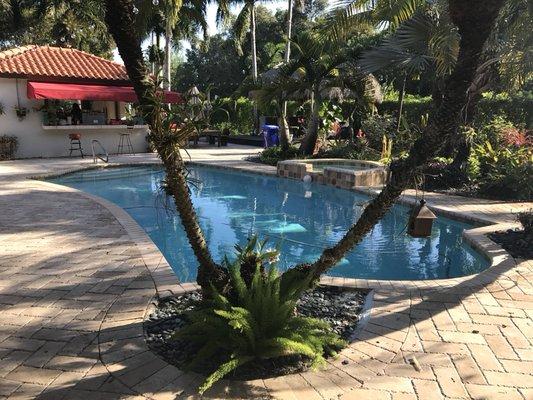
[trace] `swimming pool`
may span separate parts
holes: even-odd
[[[234,243],[242,243],[253,233],[269,237],[273,248],[277,243],[281,248],[280,269],[317,258],[324,247],[334,244],[360,215],[363,203],[369,199],[363,195],[318,184],[206,167],[193,166],[190,174],[197,182],[191,186],[191,195],[210,248],[216,260],[220,261],[225,254],[232,255]],[[471,225],[442,217],[437,218],[430,238],[412,238],[405,233],[408,208],[396,205],[365,239],[329,273],[334,276],[371,279],[416,280],[457,277],[476,273],[488,267],[488,261],[466,244],[462,238],[461,232]],[[180,280],[184,282],[195,280],[197,264],[186,238],[178,215],[174,210],[173,201],[160,190],[160,182],[165,173],[159,166],[139,166],[88,170],[69,174],[51,180],[104,198],[122,207],[139,223],[162,252]]]

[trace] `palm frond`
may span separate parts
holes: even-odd
[[[203,394],[207,390],[215,383],[234,370],[252,360],[254,358],[251,356],[238,356],[232,359],[225,363],[219,366],[217,370],[207,377],[203,384],[199,388],[199,394]]]
[[[390,67],[399,68],[410,73],[423,71],[430,67],[435,66],[438,75],[445,75],[451,71],[457,57],[459,42],[459,37],[456,30],[443,14],[438,15],[433,11],[427,10],[425,11],[418,11],[408,20],[402,23],[394,33],[389,36],[379,45],[364,53],[360,59],[359,66],[365,71],[371,73]]]
[[[239,55],[242,56],[243,54],[242,46],[244,42],[245,38],[250,26],[250,21],[251,7],[254,5],[247,2],[244,5],[242,9],[238,15],[234,23],[233,28],[234,41],[236,49]]]
[[[321,30],[323,35],[338,40],[346,39],[358,25],[365,24],[374,23],[372,6],[373,0],[340,0],[333,3],[328,14]]]
[[[379,1],[376,2],[376,7],[374,11],[374,20],[378,22],[378,23],[387,24],[390,29],[395,29],[408,20],[412,18],[415,13],[427,5],[427,0],[399,0]]]

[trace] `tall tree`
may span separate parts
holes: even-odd
[[[111,57],[112,41],[104,22],[104,11],[101,6],[100,0],[72,1],[60,0],[41,0],[37,1],[23,0],[0,0],[0,47],[10,47],[28,44],[49,45],[64,47],[72,47],[105,57]]]
[[[277,97],[285,98],[289,95],[305,98],[310,97],[310,112],[307,133],[302,142],[299,150],[306,155],[310,155],[314,153],[315,148],[318,137],[319,123],[319,111],[322,101],[323,91],[328,88],[328,83],[338,76],[338,66],[347,60],[347,54],[337,41],[323,40],[319,32],[312,30],[306,30],[297,34],[291,41],[293,49],[293,58],[288,62],[277,68],[278,75],[274,80],[273,84],[265,86],[260,92],[261,101],[265,103]]]
[[[198,32],[202,32],[205,36],[207,33],[207,23],[206,19],[207,11],[207,3],[202,0],[143,0],[136,2],[136,15],[135,19],[137,31],[141,34],[144,40],[153,34],[155,38],[155,42],[150,49],[150,55],[151,61],[155,61],[162,70],[163,74],[163,85],[165,89],[170,89],[172,81],[171,73],[172,69],[172,51],[176,46],[172,44],[177,42],[182,39],[187,39],[191,40],[195,39]],[[160,37],[164,37],[164,49],[162,52],[162,57],[159,56],[160,48]]]
[[[170,130],[165,128],[162,122],[164,111],[160,106],[160,102],[154,83],[144,62],[140,44],[140,38],[134,27],[134,6],[131,0],[106,0],[106,22],[115,41],[143,110],[143,114],[146,118],[151,130],[150,137],[163,163],[166,173],[166,184],[168,192],[172,195],[190,244],[199,263],[197,281],[204,288],[208,289],[211,283],[225,282],[225,273],[213,260],[193,206],[187,184],[185,166],[179,150],[179,138]]]
[[[208,39],[197,44],[195,43],[186,52],[186,60],[178,66],[174,80],[174,87],[179,91],[185,92],[194,85],[197,85],[200,90],[205,92],[209,88],[211,88],[211,94],[223,97],[229,97],[238,89],[241,83],[246,77],[246,62],[240,57],[236,57],[233,41],[226,38],[223,33],[219,33],[208,38]]]
[[[285,98],[282,103],[281,109],[280,134],[280,143],[282,150],[286,151],[289,147],[290,142],[289,135],[289,127],[287,119],[287,101]],[[293,0],[288,0],[287,9],[287,18],[286,45],[284,57],[284,62],[288,65],[290,58],[291,42],[292,32],[293,10]]]
[[[246,33],[249,29],[250,34],[251,58],[251,75],[253,83],[256,84],[258,79],[257,51],[256,28],[256,6],[259,1],[257,0],[244,0],[243,7],[237,17],[234,24],[234,29],[235,41],[239,54],[243,53],[242,48],[242,44],[246,35]],[[259,126],[259,118],[257,105],[254,102],[254,129],[255,133],[258,133]]]

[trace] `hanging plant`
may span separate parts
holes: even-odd
[[[24,119],[27,115],[29,111],[28,108],[19,106],[15,106],[14,108],[17,116],[20,121]]]

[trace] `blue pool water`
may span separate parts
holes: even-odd
[[[244,243],[247,237],[254,232],[270,238],[272,246],[279,244],[282,250],[279,268],[283,269],[301,262],[316,260],[323,248],[336,242],[360,215],[362,204],[369,199],[359,194],[326,186],[273,177],[202,167],[192,167],[190,176],[198,182],[191,186],[192,198],[210,247],[216,260],[220,261],[225,254],[232,255],[234,243]],[[334,276],[374,279],[413,280],[455,277],[476,273],[486,268],[489,262],[463,242],[461,232],[470,225],[440,217],[436,221],[430,238],[412,238],[405,233],[408,209],[397,204],[360,244],[329,273]],[[185,236],[179,217],[173,209],[173,201],[160,190],[160,182],[164,175],[162,168],[155,166],[143,166],[90,170],[67,175],[51,180],[57,183],[73,187],[102,197],[124,208],[145,230],[164,255],[181,281],[193,281],[196,277],[196,261]]]

